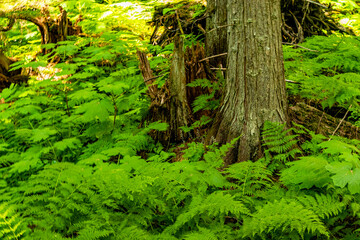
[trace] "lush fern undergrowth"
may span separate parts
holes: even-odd
[[[350,119],[358,125],[360,114],[360,109],[359,105],[360,97],[360,67],[359,63],[360,57],[360,37],[333,34],[329,37],[315,36],[307,39],[301,46],[305,48],[295,48],[292,46],[284,46],[285,71],[288,79],[296,81],[301,84],[287,84],[291,94],[298,95],[308,99],[312,99],[321,102],[323,109],[327,110],[334,106],[339,107],[349,110],[351,114]]]
[[[55,66],[63,70],[56,75],[71,75],[64,80],[47,79],[30,81],[29,86],[12,86],[1,93],[0,133],[2,141],[0,145],[0,239],[275,239],[357,239],[358,219],[360,212],[360,170],[359,151],[360,142],[334,138],[330,141],[301,127],[284,131],[283,126],[271,123],[264,125],[263,140],[266,150],[264,158],[256,162],[242,162],[223,169],[222,160],[230,144],[221,147],[190,143],[180,162],[171,163],[172,153],[163,151],[162,147],[151,139],[147,133],[152,130],[160,131],[166,129],[166,125],[161,123],[144,124],[142,128],[138,127],[141,120],[146,114],[149,104],[144,83],[137,67],[137,61],[130,49],[134,42],[120,40],[117,33],[102,36],[89,47],[86,41],[78,39],[61,43],[53,54],[67,59],[67,63]],[[297,134],[307,134],[313,137],[299,147],[297,141]],[[46,63],[41,61],[21,64],[35,68]],[[299,161],[290,161],[300,156]]]
[[[206,146],[201,143],[188,143],[180,161],[172,162],[175,153],[166,151],[149,137],[148,132],[166,130],[166,123],[140,123],[147,113],[150,104],[146,94],[146,87],[140,74],[135,52],[138,41],[119,32],[109,32],[96,39],[74,38],[59,44],[54,52],[33,62],[21,62],[13,68],[30,67],[37,70],[41,80],[32,79],[27,86],[12,86],[1,93],[0,120],[0,239],[195,239],[360,239],[360,141],[334,137],[330,140],[299,126],[284,131],[284,126],[274,123],[266,123],[262,134],[265,157],[256,162],[247,161],[223,168],[222,160],[230,146]],[[321,101],[324,108],[336,105],[351,109],[354,122],[358,121],[359,114],[360,46],[358,37],[335,36],[329,37],[316,37],[309,39],[302,45],[308,49],[285,47],[284,53],[287,77],[302,84],[289,86],[289,92]],[[168,60],[160,54],[152,59],[151,66],[159,71],[169,71],[164,66]],[[59,57],[63,61],[51,69],[47,63],[48,57]],[[297,141],[299,134],[307,135],[309,140],[302,144]],[[161,50],[163,55],[173,47],[168,46]],[[204,97],[199,97],[198,102],[204,102]]]

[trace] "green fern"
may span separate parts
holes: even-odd
[[[226,229],[219,229],[215,227],[217,226],[211,226],[211,228],[209,228],[197,227],[200,229],[197,231],[185,234],[185,236],[181,239],[190,240],[210,240],[227,239],[231,239],[233,238],[233,234],[229,228],[227,232]]]
[[[350,110],[352,118],[356,121],[359,117],[359,107],[358,103],[360,98],[359,83],[360,85],[360,68],[358,64],[360,44],[357,36],[342,36],[334,34],[328,37],[320,36],[315,36],[307,39],[302,46],[315,51],[310,51],[299,48],[295,49],[285,46],[284,51],[286,77],[301,84],[288,84],[291,93],[297,95],[310,99],[314,99],[321,102],[323,108],[330,108],[336,104],[342,107]],[[350,104],[353,106],[349,109]]]
[[[261,161],[268,165],[268,169],[272,170],[284,168],[284,164],[295,158],[296,154],[302,153],[297,146],[297,139],[298,135],[291,135],[292,128],[285,130],[285,124],[271,123],[273,122],[266,121],[263,127],[262,134],[265,157]]]
[[[16,240],[22,239],[22,237],[25,233],[26,232],[24,229],[23,224],[24,224],[21,218],[19,213],[16,213],[15,207],[12,205],[5,203],[1,203],[0,206],[0,238],[3,239],[11,240],[15,239]]]
[[[241,232],[243,237],[258,236],[265,239],[270,239],[270,235],[273,239],[277,239],[278,236],[293,236],[294,232],[298,236],[302,238],[306,233],[310,233],[314,236],[319,236],[323,235],[329,238],[329,234],[326,228],[317,215],[312,211],[306,208],[298,202],[293,200],[283,199],[279,201],[270,202],[259,208],[257,212],[253,214],[251,218],[244,219],[244,223]]]
[[[315,195],[314,197],[310,195],[306,195],[302,197],[298,197],[297,200],[302,203],[305,207],[311,210],[321,218],[330,218],[331,216],[335,216],[340,214],[344,209],[346,205],[337,198],[332,195],[316,194]]]
[[[223,223],[225,219],[225,216],[233,216],[237,218],[240,218],[245,215],[249,214],[249,210],[245,207],[243,203],[239,201],[235,201],[231,195],[227,194],[224,195],[222,192],[214,192],[206,197],[198,196],[194,197],[191,202],[187,211],[179,215],[176,220],[174,224],[170,226],[165,229],[164,233],[174,234],[180,230],[185,225],[189,225],[190,223],[199,222],[195,219],[202,216],[204,222],[212,222],[215,216],[219,221]]]
[[[238,163],[232,165],[227,168],[225,172],[229,178],[233,180],[236,185],[233,186],[239,189],[242,195],[251,195],[255,194],[259,191],[262,191],[268,188],[272,185],[272,181],[270,177],[272,173],[267,169],[265,165],[259,161],[255,162],[248,161],[244,162]]]

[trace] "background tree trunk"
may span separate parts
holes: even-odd
[[[205,40],[206,52],[207,57],[208,57],[228,52],[227,51],[227,4],[228,0],[207,0],[207,14],[208,16],[206,22],[206,36]],[[225,68],[227,64],[227,59],[226,55],[225,55],[209,59],[210,66],[218,67],[220,66]]]
[[[265,121],[287,122],[287,101],[286,96],[284,74],[281,39],[281,23],[280,0],[228,0],[227,13],[229,35],[228,50],[228,61],[226,83],[222,105],[209,132],[207,140],[208,143],[216,142],[223,143],[230,142],[233,138],[241,136],[228,155],[225,164],[227,165],[237,161],[244,161],[261,157],[262,153],[260,141],[260,131]]]

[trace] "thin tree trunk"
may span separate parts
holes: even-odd
[[[280,0],[228,0],[227,10],[229,38],[228,47],[228,67],[223,103],[216,117],[207,139],[208,143],[216,142],[223,143],[229,142],[240,135],[240,139],[229,153],[226,160],[226,165],[239,161],[253,160],[261,157],[262,153],[260,141],[260,131],[265,121],[287,122],[287,106],[281,40],[281,23]]]

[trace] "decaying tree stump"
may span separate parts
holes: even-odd
[[[170,142],[183,142],[192,136],[190,132],[184,132],[181,127],[190,125],[193,121],[191,110],[188,104],[186,92],[186,80],[185,63],[183,47],[183,39],[178,35],[175,39],[175,45],[173,57],[170,69],[170,75],[168,80],[161,89],[157,89],[157,86],[151,86],[153,77],[152,72],[149,66],[148,61],[144,54],[138,52],[140,62],[140,66],[145,82],[149,88],[149,95],[151,99],[150,113],[146,120],[153,122],[158,121],[165,122],[169,124],[168,130],[164,132],[153,132],[152,136],[166,146],[168,146]]]
[[[82,32],[81,27],[76,24],[81,21],[81,17],[79,17],[78,21],[74,24],[68,19],[66,11],[59,5],[60,13],[57,19],[52,19],[48,10],[46,7],[42,9],[32,8],[27,7],[23,6],[24,7],[19,7],[6,11],[0,11],[0,18],[8,18],[9,22],[7,26],[0,29],[0,31],[7,31],[11,30],[14,25],[16,19],[26,20],[31,22],[35,24],[38,28],[41,34],[41,44],[57,43],[57,42],[66,40],[67,36],[78,35]],[[42,50],[44,54],[51,52],[51,48],[46,50],[45,48]]]
[[[183,40],[181,36],[176,36],[175,39],[174,53],[170,70],[169,82],[170,98],[170,113],[169,126],[171,135],[171,139],[175,140],[177,142],[184,141],[189,138],[188,133],[186,133],[179,127],[185,126],[189,126],[192,122],[192,116],[190,108],[188,104],[186,93],[186,83],[185,60],[183,48]]]
[[[185,53],[186,78],[186,85],[198,79],[207,79],[213,82],[216,78],[213,72],[210,67],[209,59],[206,58],[205,48],[198,43],[190,47],[186,48]],[[187,100],[189,105],[193,110],[193,104],[196,98],[201,95],[206,94],[210,94],[212,90],[210,88],[198,86],[199,87],[186,87],[186,92]],[[212,112],[202,110],[195,113],[193,111],[193,116],[195,120],[198,120],[204,115],[212,117]]]
[[[147,54],[138,50],[137,53],[139,60],[140,64],[139,67],[141,71],[145,83],[148,87],[148,89],[149,95],[151,99],[155,99],[158,94],[158,89],[156,85],[153,85],[153,84],[156,79],[157,78],[153,76],[153,73],[150,67],[150,65],[146,55]]]
[[[159,89],[153,83],[157,77],[154,77],[145,53],[138,51],[138,55],[140,63],[140,69],[144,78],[145,83],[148,87],[148,93],[151,100],[151,104],[149,114],[145,120],[150,122],[159,121],[168,123],[169,127],[167,131],[163,132],[151,132],[152,137],[160,142],[167,147],[170,142],[183,142],[202,136],[202,132],[198,129],[190,132],[184,132],[181,127],[190,125],[204,115],[211,115],[210,111],[203,111],[194,114],[192,110],[192,102],[200,95],[210,93],[210,89],[201,87],[189,87],[187,84],[197,79],[215,79],[205,58],[205,49],[199,44],[186,49],[184,54],[182,40],[178,35],[175,42],[175,47],[170,70],[170,76],[167,82]]]

